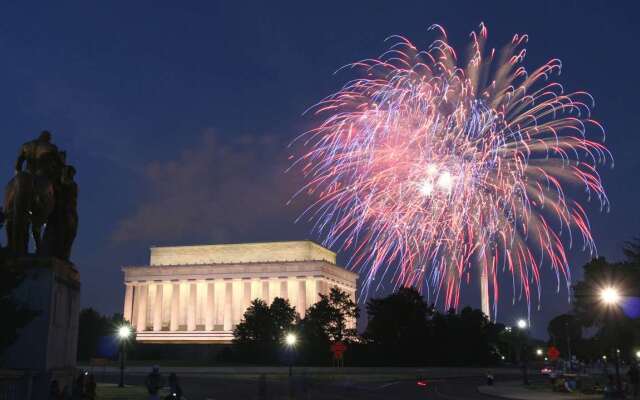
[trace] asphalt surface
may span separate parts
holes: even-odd
[[[200,376],[202,377],[187,376],[180,379],[186,400],[221,400],[238,399],[275,400],[286,399],[317,400],[398,399],[434,399],[455,400],[480,399],[489,400],[498,398],[478,393],[477,386],[484,384],[484,379],[480,377],[430,379],[426,376],[427,387],[417,385],[416,379],[379,379],[368,380],[361,377],[326,379],[315,379],[311,377],[295,376],[291,382],[286,376],[267,377],[262,393],[266,393],[266,397],[261,397],[260,380],[256,378]],[[144,376],[136,375],[127,377],[127,384],[143,385]],[[110,375],[103,377],[97,376],[98,381],[113,383],[117,381],[117,376]],[[502,378],[497,376],[497,381]],[[506,379],[515,378],[511,376]]]

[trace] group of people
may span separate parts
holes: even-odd
[[[67,385],[61,388],[58,380],[54,380],[51,382],[49,394],[49,400],[96,400],[96,382],[93,374],[86,372],[81,372],[75,380],[71,388]]]
[[[160,400],[160,390],[166,385],[163,377],[161,374],[158,366],[153,366],[151,371],[147,376],[145,380],[145,385],[149,394],[149,400]],[[183,392],[176,374],[174,373],[170,373],[168,381],[168,387],[169,393],[165,398],[165,400],[179,400],[183,399]]]
[[[50,385],[49,400],[96,400],[96,381],[94,375],[88,372],[81,372],[75,380],[71,388],[67,385],[62,389],[58,380],[53,380]],[[165,381],[158,366],[153,366],[151,371],[147,376],[144,383],[149,395],[149,400],[160,400],[160,392],[165,386]],[[167,396],[162,400],[184,400],[183,392],[176,374],[171,372],[168,379],[168,383],[166,386],[169,392]]]

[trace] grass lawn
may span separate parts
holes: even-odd
[[[102,400],[148,400],[148,394],[146,388],[142,386],[127,386],[123,388],[118,387],[117,384],[101,383],[97,385],[97,399]],[[164,398],[168,393],[165,391],[161,391],[160,398]]]

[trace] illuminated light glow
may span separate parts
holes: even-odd
[[[121,326],[118,330],[118,335],[120,339],[128,339],[132,332],[130,327],[125,325],[123,326]]]
[[[603,289],[602,289],[600,293],[600,297],[603,303],[607,305],[614,305],[619,303],[621,299],[621,296],[618,290],[614,287],[607,287]]]
[[[440,176],[437,183],[439,187],[446,191],[450,191],[452,188],[454,179],[448,171],[444,171]]]
[[[297,337],[295,334],[291,333],[290,333],[285,336],[285,342],[287,345],[287,346],[291,347],[295,346],[295,345],[297,341]]]
[[[433,164],[428,164],[426,170],[427,174],[430,176],[434,176],[437,174],[438,170],[438,168]]]
[[[536,353],[538,356],[542,356],[543,355],[543,351],[542,349],[538,349],[537,348]]]
[[[519,319],[517,322],[517,327],[522,330],[526,329],[528,326],[528,325],[527,321],[523,319]]]
[[[596,249],[583,200],[598,204],[604,212],[610,207],[598,169],[613,160],[604,143],[604,130],[592,117],[593,98],[584,91],[571,92],[555,81],[562,64],[556,58],[528,72],[523,65],[528,35],[515,35],[500,54],[487,46],[487,28],[483,25],[472,34],[469,55],[465,58],[451,47],[441,26],[431,27],[440,37],[424,50],[399,35],[389,38],[391,49],[380,57],[365,59],[345,67],[360,75],[310,109],[319,122],[294,142],[301,147],[292,167],[302,171],[306,183],[294,196],[308,195],[312,201],[299,218],[312,221],[314,231],[326,246],[350,255],[349,266],[361,273],[363,298],[380,287],[412,286],[434,295],[432,299],[446,309],[459,306],[463,284],[484,270],[492,292],[494,315],[501,294],[499,282],[510,282],[512,298],[524,298],[530,308],[532,298],[540,301],[544,271],[550,271],[569,293],[572,278],[565,248],[577,246],[593,254]],[[570,185],[584,190],[564,191]]]
[[[431,196],[432,193],[434,188],[433,184],[429,181],[424,181],[420,186],[420,191],[423,195],[427,196]]]

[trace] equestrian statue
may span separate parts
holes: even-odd
[[[4,213],[8,245],[8,252],[14,256],[24,256],[28,254],[30,232],[33,238],[37,256],[56,257],[69,262],[71,248],[78,228],[77,199],[78,188],[74,180],[75,168],[66,164],[66,153],[58,149],[51,141],[51,132],[43,131],[38,138],[22,145],[15,166],[15,174],[6,187],[4,201]]]

